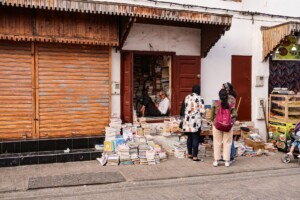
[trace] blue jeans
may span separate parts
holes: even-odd
[[[192,157],[197,157],[198,155],[199,138],[200,138],[199,132],[186,132],[184,133],[188,136],[187,140],[187,144],[188,154],[194,156]]]
[[[236,156],[236,152],[234,144],[234,140],[232,140],[231,152],[230,156],[230,160],[234,160],[235,154]]]
[[[293,145],[291,146],[298,147],[299,151],[300,149],[300,142],[299,141],[295,141],[291,144]]]

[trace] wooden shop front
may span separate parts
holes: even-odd
[[[0,6],[0,86],[1,90],[0,97],[0,139],[40,138],[63,137],[72,137],[88,135],[100,135],[104,133],[104,128],[108,123],[110,112],[111,46],[118,46],[117,18],[113,16],[90,14],[82,14],[67,12],[30,9],[26,8],[17,8]]]

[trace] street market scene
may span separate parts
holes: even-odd
[[[190,199],[297,199],[300,171],[300,18],[299,10],[300,4],[297,0],[189,0],[185,1],[177,0],[116,0],[112,1],[94,0],[31,0],[0,0],[0,199]]]

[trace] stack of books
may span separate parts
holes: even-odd
[[[132,128],[129,126],[127,126],[122,129],[123,133],[123,137],[126,142],[134,140],[133,139],[133,135]]]
[[[111,141],[115,140],[116,135],[120,135],[120,129],[109,127],[105,127],[105,141]]]
[[[150,165],[156,164],[156,162],[155,158],[156,154],[155,150],[147,150],[146,153],[146,158],[149,166]]]
[[[162,135],[165,136],[170,136],[171,134],[171,133],[170,130],[171,132],[170,127],[170,122],[168,121],[164,121],[163,130]]]
[[[106,165],[109,166],[115,166],[119,164],[119,155],[117,154],[110,154],[109,156],[108,154],[107,163]]]
[[[165,161],[167,160],[167,156],[166,152],[159,152],[158,154],[160,161],[160,162]]]
[[[160,162],[160,158],[158,154],[156,154],[155,157],[155,164],[159,164]]]
[[[120,165],[128,165],[133,164],[132,159],[131,161],[131,157],[129,153],[129,148],[126,144],[122,144],[117,147],[117,152],[119,156],[120,160]]]
[[[202,145],[198,148],[198,155],[202,157],[206,156],[206,147]]]
[[[148,149],[148,145],[146,144],[139,144],[138,150],[139,154],[140,162],[141,165],[148,165],[148,162],[146,156],[146,152]]]
[[[134,164],[140,164],[140,160],[138,154],[138,144],[133,142],[128,142],[127,144],[129,148],[129,152],[131,159]]]
[[[130,154],[131,160],[135,165],[139,165],[140,163],[140,159],[137,153],[132,153],[134,154]]]
[[[142,144],[146,144],[147,142],[147,140],[145,136],[141,136],[138,135],[134,136],[134,142],[137,143]]]
[[[110,119],[110,123],[109,126],[113,128],[119,129],[120,131],[122,124],[122,120],[120,118],[119,114],[113,113]]]
[[[174,156],[178,158],[185,158],[186,156],[186,149],[184,148],[179,147],[175,147],[175,149]]]

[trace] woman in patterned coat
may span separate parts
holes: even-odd
[[[199,129],[200,131],[202,121],[202,117],[205,111],[203,98],[200,95],[200,86],[195,84],[192,88],[192,93],[186,96],[184,100],[184,113],[183,126],[182,128],[184,133],[188,136],[187,143],[188,154],[188,158],[193,159],[193,161],[199,161],[198,156],[198,150],[200,134]]]

